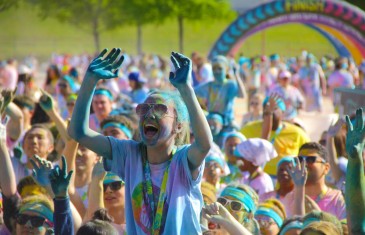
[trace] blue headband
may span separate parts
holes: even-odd
[[[110,92],[110,91],[103,89],[97,89],[96,91],[95,89],[94,96],[97,95],[103,95],[109,98],[109,100],[113,101],[113,97],[111,93]]]
[[[224,142],[222,143],[225,143],[229,138],[236,137],[240,139],[242,141],[248,140],[247,139],[242,133],[238,132],[234,132],[236,131],[232,132],[224,133]]]
[[[225,163],[223,159],[222,158],[215,155],[209,155],[205,158],[205,162],[208,163],[213,161],[218,163],[222,169],[224,169]]]
[[[242,202],[245,208],[248,212],[255,212],[256,208],[255,203],[251,196],[246,192],[243,190],[238,189],[227,186],[222,192],[220,196],[228,196],[232,197],[241,202]]]
[[[286,163],[291,163],[293,166],[294,168],[296,165],[296,161],[295,163],[294,157],[292,157],[288,156],[283,158],[278,162],[277,167],[278,168],[281,164]]]
[[[283,223],[283,219],[272,209],[271,208],[263,207],[260,206],[256,212],[255,211],[255,216],[258,215],[262,215],[267,216],[271,218],[275,221],[279,228],[281,227]]]
[[[286,225],[282,230],[279,235],[285,235],[289,230],[294,229],[302,229],[303,227],[303,223],[297,220],[293,221]]]
[[[213,119],[214,119],[218,121],[219,123],[224,124],[224,120],[222,116],[218,114],[214,113],[210,113],[212,114],[208,114],[206,118],[208,119],[206,120]]]
[[[133,136],[131,131],[124,125],[120,123],[112,122],[108,122],[110,123],[106,123],[103,127],[103,130],[107,128],[108,127],[114,127],[118,128],[125,133],[126,136],[130,139],[132,139]]]
[[[276,101],[279,108],[283,111],[287,110],[286,109],[286,106],[283,100],[284,99],[278,98]],[[269,102],[269,98],[271,97],[266,97],[263,102],[263,106],[267,106],[265,105]]]

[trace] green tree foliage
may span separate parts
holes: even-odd
[[[4,11],[12,7],[17,5],[18,1],[19,0],[0,0],[0,12]]]
[[[66,22],[86,30],[93,35],[96,51],[100,51],[100,33],[104,30],[112,29],[120,26],[122,22],[117,22],[113,16],[113,14],[122,14],[122,10],[115,7],[120,0],[80,0],[76,1],[72,0],[30,0],[30,2],[38,7],[40,11],[40,16],[44,18],[49,17],[54,17],[62,22]]]
[[[365,1],[363,0],[345,0],[348,2],[362,9],[363,10],[365,10]]]
[[[137,28],[137,49],[138,53],[142,53],[142,26],[147,24],[154,23],[162,23],[165,18],[164,12],[161,7],[163,7],[163,1],[155,0],[136,0],[130,1],[126,0],[122,0],[117,3],[119,9],[123,9],[123,14],[113,14],[111,21],[116,22],[124,22],[128,24],[134,24]]]
[[[179,48],[180,52],[184,52],[184,40],[183,42],[184,34],[184,21],[187,20],[194,21],[212,19],[220,19],[228,17],[231,17],[235,15],[231,8],[230,3],[226,0],[186,0],[182,1],[178,0],[164,0],[164,6],[161,6],[161,11],[163,11],[166,16],[177,19],[178,24],[179,36]]]

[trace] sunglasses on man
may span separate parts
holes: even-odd
[[[53,227],[53,223],[46,219],[46,218],[39,216],[34,216],[23,214],[18,214],[16,218],[16,222],[20,225],[24,225],[30,222],[31,226],[35,228],[37,228],[45,225],[49,227]]]
[[[112,182],[107,184],[103,184],[103,189],[105,193],[108,187],[113,191],[117,191],[120,190],[123,184],[121,181],[114,181],[116,182]]]
[[[299,162],[303,162],[305,160],[307,164],[321,163],[323,164],[327,162],[321,158],[317,156],[298,156]]]

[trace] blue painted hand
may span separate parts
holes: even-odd
[[[171,57],[170,57],[173,64],[175,68],[175,73],[171,72],[170,73],[169,79],[172,85],[177,88],[191,84],[192,63],[190,59],[180,53],[172,52]]]
[[[287,167],[287,170],[293,181],[296,187],[297,186],[304,186],[307,180],[307,175],[308,175],[306,167],[306,161],[304,158],[301,164],[296,156],[294,159],[296,161],[296,165],[294,168],[292,164],[291,163],[290,167]]]
[[[41,88],[42,96],[40,97],[39,104],[44,111],[48,111],[53,109],[54,107],[54,102],[52,96],[46,92],[42,89]]]
[[[353,158],[357,157],[361,157],[365,142],[365,132],[363,114],[363,109],[361,108],[357,109],[355,121],[353,126],[350,120],[349,116],[346,116],[346,120],[347,126],[348,131],[346,141],[346,150],[349,156]]]
[[[45,187],[51,184],[48,178],[49,175],[52,170],[53,167],[51,162],[44,159],[41,159],[39,156],[35,155],[32,157],[36,160],[30,159],[30,161],[33,166],[33,175],[32,175],[35,181],[40,185],[44,187]]]
[[[67,173],[67,167],[66,160],[64,156],[62,156],[62,167],[61,169],[58,165],[53,169],[49,175],[49,179],[51,183],[51,186],[56,198],[63,198],[67,197],[68,193],[68,189],[73,172],[74,171],[69,171],[71,172]]]
[[[118,61],[119,56],[121,51],[119,48],[113,48],[110,53],[103,59],[103,56],[107,53],[108,49],[104,49],[90,64],[87,70],[87,73],[99,79],[108,79],[118,77],[119,69],[124,59],[124,56],[121,56]]]

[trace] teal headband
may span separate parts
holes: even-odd
[[[41,215],[42,216],[53,223],[53,213],[49,208],[42,204],[37,202],[32,202],[34,203],[27,203],[20,208],[19,213],[21,214],[28,211],[29,212],[34,212]]]
[[[110,123],[106,123],[103,127],[103,130],[107,128],[108,127],[114,127],[118,128],[125,133],[126,136],[130,139],[132,139],[133,136],[131,131],[124,125],[120,123],[112,122],[108,122]]]
[[[286,163],[291,163],[293,166],[294,168],[296,165],[296,161],[295,163],[294,157],[287,156],[289,157],[285,157],[280,160],[277,165],[277,169],[281,164]]]
[[[246,192],[242,190],[234,188],[227,186],[220,195],[221,197],[228,196],[232,197],[241,202],[242,202],[247,212],[255,212],[256,208],[255,203],[251,196]]]
[[[275,221],[279,228],[282,226],[283,222],[283,220],[273,209],[265,207],[259,207],[257,211],[255,212],[255,216],[258,215],[262,215],[267,216],[271,218]]]
[[[122,182],[124,185],[124,181],[117,175],[111,172],[108,172],[103,181],[103,184],[107,184],[115,182]]]
[[[208,119],[206,120],[213,119],[214,119],[218,121],[219,123],[224,124],[224,120],[222,116],[218,114],[214,113],[212,114],[208,114],[206,118]]]
[[[220,157],[215,155],[209,155],[205,158],[205,162],[208,163],[213,161],[218,163],[223,170],[225,165],[225,164],[224,160]]]
[[[103,95],[107,97],[108,99],[109,97],[109,100],[113,101],[113,97],[111,93],[110,92],[110,91],[103,89],[97,89],[96,91],[95,89],[94,96],[97,95]]]
[[[289,230],[294,229],[302,229],[303,227],[303,223],[297,220],[293,221],[286,225],[282,230],[279,235],[285,235]]]
[[[223,143],[225,144],[226,141],[230,138],[235,137],[239,138],[242,142],[248,139],[241,133],[239,132],[234,132],[236,131],[232,132],[224,133],[224,139]]]

